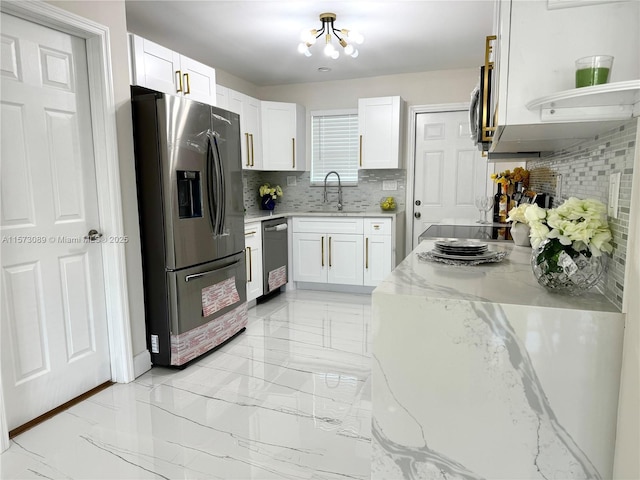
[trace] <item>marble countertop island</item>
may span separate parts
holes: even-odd
[[[427,478],[462,479],[552,479],[608,478],[612,476],[624,317],[605,297],[596,292],[577,297],[552,294],[536,283],[529,261],[531,250],[508,243],[490,244],[490,249],[509,252],[502,262],[471,266],[448,265],[419,259],[417,254],[433,249],[434,240],[423,241],[373,293],[372,435],[373,439],[372,479]]]

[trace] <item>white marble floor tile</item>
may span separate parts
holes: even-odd
[[[281,294],[250,309],[247,330],[231,342],[183,370],[156,367],[131,383],[114,385],[12,440],[10,449],[0,456],[0,478],[5,479],[256,479],[368,479],[371,467],[371,359],[370,350],[371,296],[307,291],[295,291]]]

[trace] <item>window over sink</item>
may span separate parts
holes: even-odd
[[[342,185],[357,185],[358,177],[358,117],[357,110],[332,110],[328,111],[311,111],[311,185],[323,185],[327,172],[336,171],[340,176]],[[337,179],[333,176],[329,180],[334,183]]]

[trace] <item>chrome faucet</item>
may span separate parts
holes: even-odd
[[[338,200],[337,207],[339,211],[341,211],[343,206],[342,201],[342,193],[341,182],[339,174],[335,171],[331,171],[326,174],[324,181],[324,198],[323,202],[327,204],[327,179],[331,174],[335,174],[338,178]]]

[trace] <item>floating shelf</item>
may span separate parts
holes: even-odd
[[[533,100],[526,105],[527,109],[534,111],[540,108],[540,118],[542,122],[575,122],[613,120],[622,120],[640,115],[640,80],[633,80],[580,88],[560,92]]]

